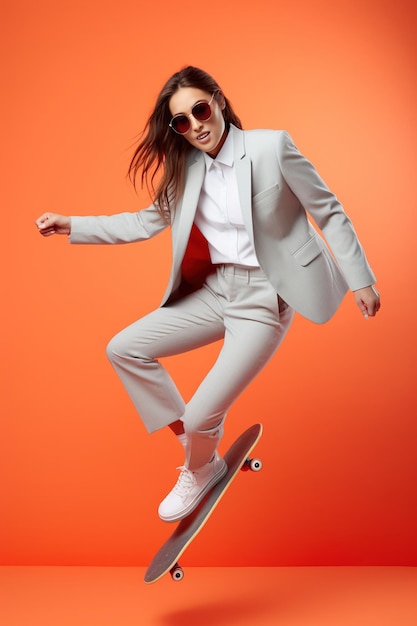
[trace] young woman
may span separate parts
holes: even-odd
[[[69,217],[47,212],[36,221],[41,235],[68,234],[73,244],[118,244],[146,240],[170,226],[172,235],[173,259],[169,283],[160,308],[121,331],[108,344],[107,354],[149,432],[169,426],[185,449],[185,461],[176,484],[159,506],[159,516],[166,521],[176,521],[188,515],[228,470],[218,451],[227,410],[273,355],[286,334],[296,311],[316,323],[324,323],[334,314],[347,290],[352,290],[362,315],[374,317],[380,306],[379,295],[373,286],[376,281],[351,223],[340,204],[285,131],[261,130],[245,131],[221,88],[212,77],[198,68],[187,67],[171,76],[161,91],[128,170],[134,183],[139,176],[152,192],[153,204],[139,212],[93,217]],[[223,339],[216,361],[187,404],[158,359]],[[333,254],[308,220],[308,211],[326,238]],[[159,181],[154,189],[155,173]]]

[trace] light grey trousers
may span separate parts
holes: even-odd
[[[233,265],[220,265],[215,274],[210,275],[201,289],[170,305],[159,308],[121,331],[108,343],[107,354],[148,431],[152,432],[181,419],[189,439],[186,449],[186,467],[196,470],[210,460],[223,434],[223,425],[227,411],[234,401],[271,358],[286,334],[293,318],[293,310],[282,302],[260,268],[251,269]],[[185,403],[170,375],[157,359],[188,351],[222,339],[223,343],[215,362],[189,401]]]

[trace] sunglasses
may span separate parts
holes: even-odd
[[[186,115],[182,113],[174,116],[168,125],[177,133],[182,135],[188,133],[191,127],[190,116],[194,117],[197,121],[206,121],[210,119],[212,112],[211,104],[215,95],[214,92],[209,102],[203,101],[198,102],[191,108],[191,114]]]

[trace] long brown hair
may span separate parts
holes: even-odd
[[[129,166],[128,175],[135,186],[141,169],[140,179],[143,187],[145,183],[152,196],[153,201],[162,215],[169,221],[170,206],[183,192],[185,182],[184,175],[186,154],[193,148],[184,137],[173,132],[169,125],[172,116],[169,107],[170,99],[178,89],[185,87],[197,88],[224,98],[225,106],[223,113],[227,129],[231,123],[241,129],[242,125],[240,120],[234,112],[230,103],[215,80],[203,70],[192,66],[187,66],[170,77],[162,89],[157,99],[154,109],[147,122]],[[162,174],[155,188],[155,178],[162,169]]]

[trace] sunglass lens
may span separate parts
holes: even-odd
[[[197,120],[202,121],[208,120],[211,114],[211,109],[209,104],[205,102],[200,102],[202,103],[198,103],[193,107],[192,112],[193,115]]]
[[[184,134],[189,130],[190,126],[189,118],[184,115],[179,115],[175,117],[174,117],[172,121],[172,126],[175,131],[181,134]]]

